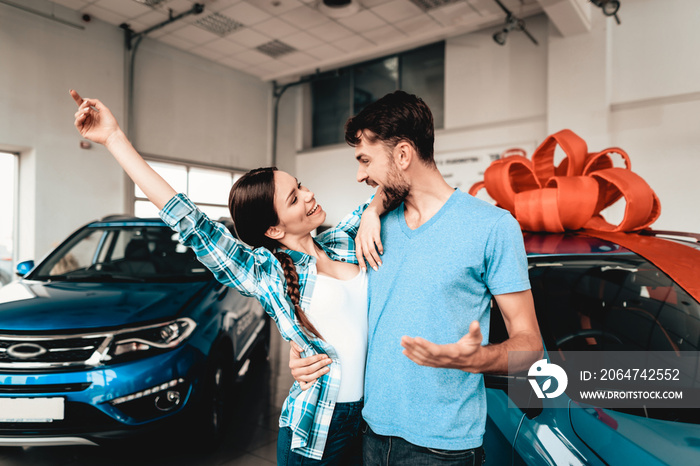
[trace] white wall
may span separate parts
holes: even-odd
[[[700,102],[700,28],[700,6],[696,0],[677,0],[661,2],[650,0],[638,0],[624,3],[623,27],[612,28],[612,75],[610,124],[611,144],[625,149],[631,156],[633,170],[645,178],[660,198],[662,209],[661,217],[652,227],[659,229],[678,229],[700,232],[700,212],[697,202],[700,197]]]
[[[470,34],[448,40],[446,46],[446,91],[445,106],[446,128],[436,132],[436,153],[484,152],[508,145],[534,147],[548,135],[567,127],[586,140],[591,152],[618,145],[630,154],[633,170],[647,180],[661,199],[662,215],[653,228],[700,231],[700,216],[694,201],[700,197],[700,155],[700,61],[697,56],[700,45],[700,11],[696,0],[627,0],[620,9],[621,26],[592,8],[592,31],[564,38],[544,15],[527,19],[527,27],[541,44],[537,48],[524,36],[512,32],[505,47],[497,46],[491,38],[492,30]],[[337,146],[321,150],[302,152],[297,157],[297,175],[308,182],[329,214],[327,223],[336,221],[369,194],[368,188],[358,187],[354,180],[356,168],[352,148]],[[620,221],[625,203],[619,202],[609,212],[610,221]]]
[[[268,124],[271,101],[271,87],[257,78],[225,67],[154,41],[145,41],[138,49],[135,70],[134,112],[135,124],[132,137],[140,151],[186,160],[197,160],[218,165],[251,169],[269,163],[270,134]]]
[[[74,104],[67,91],[73,87],[85,96],[98,98],[108,105],[120,122],[125,120],[125,59],[123,30],[97,20],[84,24],[75,12],[42,0],[30,0],[27,6],[84,26],[83,31],[0,3],[0,148],[20,151],[20,231],[17,260],[37,259],[82,224],[108,214],[124,212],[127,184],[120,168],[102,147],[83,150],[79,148],[80,137],[73,125]],[[141,152],[189,161],[247,169],[267,164],[269,160],[270,130],[270,84],[145,38],[137,54],[135,98],[135,145]]]
[[[123,38],[119,30],[94,21],[83,31],[0,4],[0,130],[0,145],[20,147],[20,189],[18,259],[38,258],[47,252],[52,244],[62,239],[83,222],[105,214],[122,211],[122,196],[113,193],[123,193],[123,181],[117,166],[97,148],[87,152],[78,148],[80,138],[72,124],[75,105],[67,91],[72,87],[109,102],[114,102],[113,109],[118,118],[122,116],[122,51]],[[78,23],[77,15],[65,14],[65,18]]]

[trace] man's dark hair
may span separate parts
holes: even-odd
[[[393,149],[400,141],[407,141],[413,145],[422,161],[428,165],[435,165],[433,148],[434,144],[434,126],[432,113],[429,108],[420,97],[398,90],[379,99],[366,107],[355,116],[348,119],[345,126],[345,139],[348,144],[354,147],[361,141],[357,133],[368,129],[375,135],[363,134],[370,142],[381,141]]]

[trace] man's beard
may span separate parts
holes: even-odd
[[[406,182],[398,171],[393,167],[388,174],[388,182],[382,187],[383,191],[383,204],[384,208],[387,212],[395,209],[403,202],[410,192],[410,185]]]

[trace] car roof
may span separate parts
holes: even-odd
[[[623,247],[612,242],[596,238],[581,235],[574,233],[537,233],[523,232],[524,243],[528,257],[545,256],[557,256],[615,254],[628,254],[630,251]]]
[[[117,227],[157,226],[155,227],[168,227],[163,220],[157,217],[151,218],[144,218],[125,215],[110,215],[89,223],[84,228]],[[233,223],[231,219],[223,217],[216,220],[222,224],[235,235],[233,228]]]
[[[577,255],[628,254],[632,252],[628,249],[610,241],[574,232],[562,233],[539,233],[523,232],[526,252],[531,257],[542,256]],[[700,234],[673,231],[651,230],[644,230],[635,234],[641,236],[650,236],[667,240],[696,249],[700,249]]]
[[[159,218],[143,218],[122,216],[118,217],[114,216],[110,216],[97,221],[94,221],[88,224],[87,227],[104,227],[108,226],[112,227],[117,226],[166,226],[164,222]]]

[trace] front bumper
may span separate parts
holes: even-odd
[[[33,372],[9,373],[0,371],[0,398],[62,398],[64,406],[63,419],[38,422],[21,422],[16,419],[0,423],[0,446],[73,445],[84,445],[99,444],[101,440],[133,436],[170,424],[175,416],[185,410],[194,395],[196,384],[204,370],[204,355],[191,346],[187,345],[169,352],[136,361],[82,371],[37,373]],[[177,404],[166,411],[154,405],[155,397],[176,389],[179,393]]]

